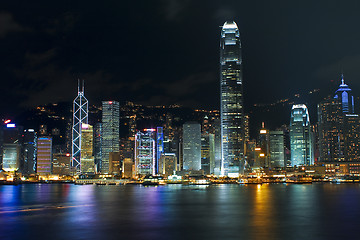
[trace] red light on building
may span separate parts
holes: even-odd
[[[7,124],[11,122],[11,120],[5,120],[4,123]]]
[[[70,155],[70,153],[66,153],[66,156],[69,157]]]
[[[114,102],[110,101],[107,103],[111,104]]]

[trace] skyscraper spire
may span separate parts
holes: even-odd
[[[339,99],[342,104],[342,108],[344,113],[346,113],[350,114],[354,113],[354,98],[352,95],[350,87],[345,83],[343,72],[341,75],[341,83],[335,94],[334,98],[337,99]]]

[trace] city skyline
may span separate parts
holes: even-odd
[[[358,231],[360,188],[360,59],[360,33],[357,26],[360,21],[360,2],[355,0],[287,1],[206,0],[70,1],[14,1],[2,3],[0,13],[0,70],[3,91],[0,97],[0,221],[3,228],[0,239],[175,239],[309,239],[356,238]]]
[[[274,5],[264,1],[262,5],[229,0],[227,4],[205,1],[194,3],[187,1],[155,1],[151,6],[145,2],[140,8],[134,8],[133,4],[112,3],[107,5],[95,5],[88,1],[85,9],[82,4],[58,4],[56,9],[49,5],[40,3],[31,5],[34,13],[30,17],[26,12],[28,2],[17,8],[13,2],[4,4],[0,17],[3,23],[0,27],[0,40],[4,48],[3,54],[7,58],[1,62],[4,87],[9,90],[3,95],[0,107],[2,114],[8,113],[13,114],[26,107],[61,101],[71,101],[74,93],[67,89],[75,89],[77,78],[84,79],[88,87],[87,94],[89,101],[98,104],[105,99],[126,100],[154,105],[161,103],[219,109],[218,92],[218,51],[214,51],[219,43],[218,36],[220,24],[231,19],[238,23],[245,47],[244,54],[244,79],[250,79],[244,85],[245,110],[256,103],[269,103],[300,93],[302,102],[307,102],[308,98],[301,93],[320,88],[324,95],[338,85],[338,77],[343,71],[347,82],[355,92],[359,92],[358,78],[360,74],[356,67],[359,60],[360,50],[356,43],[359,37],[354,28],[360,6],[355,0],[342,3],[335,1],[308,2],[296,4],[282,1]],[[201,23],[202,28],[193,29],[194,23]],[[200,6],[204,10],[199,14],[193,14]],[[147,13],[148,7],[152,9],[151,14]],[[159,30],[167,28],[167,32]]]

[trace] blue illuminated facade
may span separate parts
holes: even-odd
[[[156,160],[157,158],[156,165],[156,173],[159,173],[159,164],[161,156],[164,152],[164,141],[163,128],[161,127],[157,127],[156,136],[156,143],[157,147],[156,151]]]
[[[245,143],[244,139],[245,135],[244,114],[243,103],[242,60],[240,34],[236,23],[233,21],[231,22],[225,22],[221,30],[220,49],[220,95],[221,102],[220,106],[221,114],[220,113],[221,121],[221,176],[237,177],[244,172],[244,147]]]
[[[354,112],[354,98],[351,93],[352,90],[349,87],[344,81],[344,77],[342,73],[341,85],[340,83],[339,89],[336,92],[334,98],[340,100],[342,104],[342,107],[343,113],[353,114]]]

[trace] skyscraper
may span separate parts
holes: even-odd
[[[215,163],[215,135],[210,133],[203,133],[201,136],[201,168],[204,172],[204,174],[208,175],[214,173]]]
[[[195,122],[187,122],[183,124],[183,169],[186,170],[200,170],[201,168],[201,127],[199,123]]]
[[[81,173],[81,141],[82,135],[81,133],[83,124],[88,124],[88,101],[84,95],[84,82],[80,91],[80,80],[79,82],[78,89],[78,93],[77,97],[73,100],[73,116],[72,139],[72,155],[71,166],[73,171],[77,174]]]
[[[317,105],[318,112],[318,124],[319,140],[319,144],[320,162],[338,162],[345,161],[345,146],[344,127],[344,123],[345,117],[342,111],[342,102],[338,99],[326,99]]]
[[[0,132],[0,140],[1,154],[2,158],[0,159],[0,163],[2,163],[2,170],[11,172],[19,170],[21,163],[23,160],[21,152],[22,152],[22,137],[23,131],[22,127],[17,126],[13,123],[8,123],[3,127],[1,127]]]
[[[269,130],[265,128],[264,122],[262,122],[262,127],[260,130],[258,138],[258,147],[262,148],[261,149],[260,152],[261,156],[260,160],[261,160],[260,166],[263,167],[269,167],[270,157],[270,145],[269,134]]]
[[[37,147],[38,147],[37,154],[37,173],[40,175],[47,175],[51,174],[52,164],[52,138],[50,137],[39,137]]]
[[[26,129],[28,130],[24,130],[23,145],[23,159],[22,170],[21,170],[23,174],[34,174],[36,171],[36,153],[37,137],[36,132],[32,129]]]
[[[101,151],[101,173],[109,173],[109,152],[119,152],[119,137],[120,111],[120,107],[119,102],[115,101],[102,101],[102,133],[101,138],[102,136],[101,143],[102,144]]]
[[[156,129],[144,129],[144,131],[139,131],[135,136],[135,173],[142,176],[149,175],[156,175],[156,147],[157,147],[156,140]]]
[[[270,131],[269,136],[269,146],[270,160],[269,167],[273,168],[274,167],[285,167],[285,157],[284,152],[285,148],[284,143],[284,132],[282,131]]]
[[[236,177],[240,174],[244,174],[244,139],[245,135],[243,101],[242,63],[240,34],[238,28],[235,22],[225,22],[222,28],[221,34],[220,45],[220,96],[221,102],[220,106],[221,110],[221,125],[222,147],[222,154],[221,175]]]
[[[291,158],[291,166],[305,166],[314,164],[313,151],[313,145],[309,114],[306,105],[302,104],[297,105],[293,105],[291,110],[290,131]]]
[[[354,98],[351,94],[351,90],[347,84],[345,84],[344,77],[342,73],[341,85],[340,83],[339,89],[336,92],[334,97],[335,99],[339,99],[342,104],[342,109],[344,113],[346,113],[350,114],[354,113]]]
[[[82,130],[81,135],[82,133],[81,152],[81,173],[89,173],[93,174],[95,171],[95,166],[93,150],[93,145],[94,147],[93,140],[94,136],[93,131],[93,126],[92,126],[88,124],[83,124],[82,126]]]
[[[102,144],[102,123],[96,123],[94,127],[94,153],[95,169],[96,167],[95,172],[97,173],[101,171],[101,166],[102,154],[101,150]]]
[[[156,163],[156,172],[157,174],[160,170],[159,169],[159,161],[162,154],[163,152],[164,154],[164,141],[163,128],[161,127],[157,127],[156,136],[156,156],[157,160]]]

